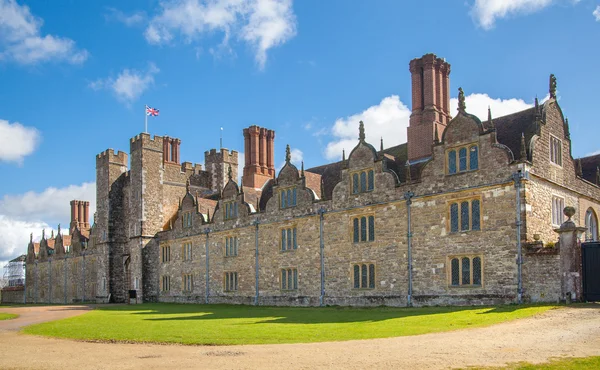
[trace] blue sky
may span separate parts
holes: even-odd
[[[24,252],[29,232],[69,223],[69,199],[79,198],[94,201],[95,155],[108,148],[129,151],[129,138],[144,130],[144,103],[160,109],[160,117],[149,119],[149,133],[182,138],[181,160],[203,163],[203,152],[219,145],[219,128],[224,127],[224,147],[243,151],[242,128],[255,124],[276,130],[276,163],[283,162],[285,144],[292,145],[294,161],[304,160],[306,168],[337,160],[343,148],[355,146],[358,120],[365,120],[367,140],[377,144],[383,135],[385,147],[404,142],[410,106],[409,60],[432,51],[452,64],[451,83],[452,97],[461,85],[467,96],[467,110],[484,117],[490,104],[495,117],[524,108],[547,95],[549,73],[557,75],[559,101],[570,123],[575,158],[600,150],[596,138],[600,133],[596,108],[600,78],[595,62],[600,59],[600,0],[536,0],[398,1],[228,0],[46,1],[0,0],[0,175],[0,262]]]

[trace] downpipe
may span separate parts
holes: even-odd
[[[408,266],[408,285],[407,306],[412,306],[412,297],[413,293],[412,276],[413,265],[412,260],[412,242],[411,219],[411,209],[412,199],[414,196],[414,192],[409,191],[404,194],[406,200],[407,210],[407,240],[408,248],[407,252]]]

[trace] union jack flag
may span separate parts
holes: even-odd
[[[147,106],[146,107],[146,115],[149,116],[158,116],[159,114],[159,109],[154,108]]]

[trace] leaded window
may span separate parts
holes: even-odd
[[[365,170],[352,174],[352,193],[355,194],[373,191],[374,187],[374,170]]]
[[[281,290],[298,290],[298,272],[296,268],[287,268],[281,270]]]
[[[598,222],[595,213],[592,208],[589,208],[586,213],[585,218],[585,225],[587,229],[586,234],[586,241],[598,241]]]
[[[297,203],[297,191],[295,187],[293,188],[281,190],[280,195],[280,208],[284,208],[295,207]]]
[[[354,243],[374,241],[375,239],[375,229],[374,216],[360,216],[354,218],[352,223],[353,229],[353,241]]]
[[[476,287],[482,285],[482,261],[480,256],[464,256],[462,257],[452,257],[450,260],[450,273],[449,277],[451,286],[467,286]]]
[[[562,141],[554,136],[550,136],[550,161],[555,164],[562,166]]]
[[[161,258],[163,263],[169,262],[170,260],[170,246],[166,245],[168,246],[162,246],[161,249]]]
[[[446,156],[447,158],[447,174],[455,174],[461,172],[473,171],[478,169],[478,146],[474,144],[458,148],[454,148],[448,151]]]
[[[564,199],[560,197],[554,196],[553,195],[552,202],[552,224],[555,225],[561,225],[564,220],[563,209],[564,211]]]
[[[182,277],[182,290],[188,292],[194,291],[193,290],[193,275],[191,274],[184,274]]]
[[[238,254],[238,240],[237,236],[230,236],[225,238],[225,255],[229,257],[230,256],[237,256]]]
[[[284,251],[288,250],[297,249],[298,245],[297,244],[297,234],[296,227],[292,227],[290,228],[285,228],[281,230],[281,250]]]
[[[170,291],[170,276],[162,276],[161,286],[161,290],[164,292],[166,292]],[[105,290],[105,287],[104,288]]]
[[[236,291],[238,288],[238,276],[237,272],[225,272],[224,277],[224,290],[227,291]]]
[[[184,228],[188,228],[192,226],[192,213],[190,212],[186,212],[184,213],[183,214],[182,221],[182,225]]]
[[[375,289],[375,265],[371,263],[359,263],[353,265],[353,287],[356,289]]]
[[[192,260],[192,245],[189,241],[188,243],[184,243],[182,246],[182,258],[184,261],[188,261]]]
[[[471,231],[477,231],[481,229],[481,201],[478,199],[472,199],[470,200],[465,200],[458,202],[454,202],[450,204],[450,232],[454,233],[456,232]]]
[[[233,219],[238,217],[238,206],[236,201],[225,202],[224,215],[224,219],[226,220]]]

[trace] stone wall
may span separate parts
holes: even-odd
[[[3,304],[23,304],[24,302],[25,287],[21,286],[19,287],[4,287],[0,293],[1,298],[0,303]]]

